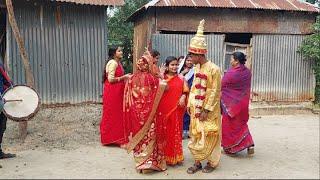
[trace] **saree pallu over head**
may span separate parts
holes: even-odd
[[[235,117],[238,114],[245,108],[247,109],[249,105],[250,96],[251,80],[251,74],[250,70],[243,65],[242,65],[237,66],[237,67],[229,69],[222,79],[222,89],[221,104],[223,112],[231,117]]]
[[[126,124],[126,133],[129,137],[129,142],[127,146],[127,151],[129,152],[133,151],[137,169],[147,169],[162,170],[166,169],[163,153],[161,153],[162,144],[158,139],[164,136],[163,131],[163,123],[155,121],[155,116],[158,105],[166,85],[161,83],[159,79],[154,76],[151,69],[152,65],[151,57],[147,55],[137,61],[137,72],[126,82],[124,101],[124,116]]]

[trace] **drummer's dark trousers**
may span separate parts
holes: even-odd
[[[0,154],[2,151],[1,147],[3,136],[3,135],[6,129],[7,118],[1,111],[0,118]]]

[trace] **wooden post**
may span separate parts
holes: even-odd
[[[16,39],[19,50],[24,67],[25,71],[25,75],[28,87],[29,86],[34,87],[34,79],[29,60],[28,59],[27,53],[25,49],[24,42],[21,36],[16,20],[14,15],[14,11],[12,3],[12,0],[6,0],[6,4],[7,8],[9,22],[11,26],[15,39]],[[21,140],[24,140],[26,138],[27,132],[27,121],[24,121],[19,123],[19,127],[20,135]]]

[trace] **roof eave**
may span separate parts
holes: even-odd
[[[90,0],[92,1],[84,0],[80,0],[82,1],[76,0],[56,0],[57,2],[64,3],[71,3],[79,5],[83,5],[100,6],[123,6],[125,4],[124,0],[122,0],[103,2],[100,0]]]
[[[134,22],[138,16],[142,15],[148,10],[144,7],[143,7],[139,9],[133,13],[128,17],[126,21],[129,22]]]
[[[172,6],[168,7],[164,6],[165,7],[154,6],[150,6],[146,8],[147,7],[143,6],[128,17],[127,20],[129,22],[134,22],[138,16],[140,16],[147,12],[148,9],[153,8],[181,8],[192,9],[196,8],[198,9],[202,8],[223,9],[241,9],[241,10],[245,9],[252,10],[275,11],[279,11],[296,12],[309,13],[316,14],[320,14],[320,10],[318,7],[317,10],[319,11],[315,11],[299,10],[291,10],[281,9],[277,10],[271,9],[253,8],[233,8],[211,7],[196,7],[178,6]]]

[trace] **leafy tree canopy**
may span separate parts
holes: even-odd
[[[127,18],[137,10],[144,5],[150,1],[151,0],[125,0],[125,5],[121,7],[117,7],[115,8],[109,9],[108,17],[107,21],[108,25],[108,46],[119,46],[123,47],[124,56],[124,60],[123,61],[126,72],[131,72],[132,70],[132,58],[133,36],[133,27],[134,29],[133,23],[129,22],[127,22]]]

